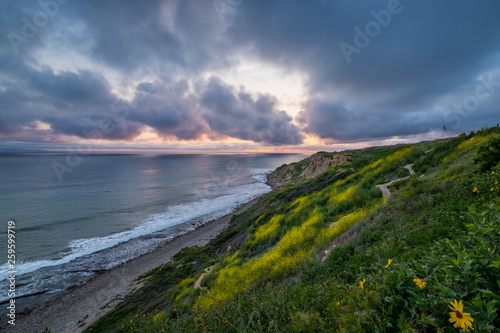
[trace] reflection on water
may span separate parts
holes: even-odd
[[[5,219],[16,221],[16,252],[19,263],[19,281],[26,284],[19,291],[23,293],[35,292],[45,288],[54,291],[87,278],[92,271],[108,268],[154,247],[156,243],[192,228],[186,221],[195,218],[199,224],[209,217],[228,212],[239,204],[267,191],[262,172],[303,158],[299,155],[169,155],[144,156],[140,155],[90,155],[82,159],[81,165],[65,175],[64,182],[60,183],[51,166],[53,162],[63,163],[66,155],[42,154],[31,155],[23,154],[0,155],[0,197],[8,215]],[[6,248],[6,237],[0,237],[0,248]],[[0,230],[0,235],[5,236],[6,230]]]

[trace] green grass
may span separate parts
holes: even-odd
[[[494,128],[449,139],[403,146],[375,148],[344,152],[352,158],[349,166],[334,166],[317,177],[277,189],[261,198],[258,204],[232,219],[230,227],[206,246],[185,249],[175,257],[174,261],[148,273],[146,285],[89,328],[86,332],[222,332],[316,332],[320,331],[367,332],[457,332],[450,320],[450,301],[463,301],[464,311],[472,315],[474,331],[495,331],[500,324],[500,228],[499,164],[484,172],[478,152],[486,151],[500,134],[498,129]],[[402,166],[413,163],[416,175],[394,183],[390,188],[393,194],[387,202],[375,185],[410,175]],[[205,268],[214,265],[213,271],[202,280],[209,291],[193,290],[193,284]],[[307,160],[295,166],[297,173],[307,166]],[[324,250],[336,245],[323,263]],[[415,281],[427,283],[422,290]]]

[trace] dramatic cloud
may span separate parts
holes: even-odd
[[[146,82],[140,84],[137,88],[138,90],[134,102],[137,106],[131,111],[129,119],[138,123],[147,125],[155,129],[160,136],[171,136],[185,140],[197,139],[203,134],[207,133],[209,129],[200,115],[197,111],[195,98],[189,94],[188,90],[189,86],[185,80],[164,85],[154,84]]]
[[[351,110],[334,102],[313,100],[309,102],[306,107],[307,111],[300,112],[298,118],[299,123],[303,125],[303,129],[306,133],[315,134],[324,139],[332,138],[342,142],[346,142],[368,141],[374,139],[384,139],[396,136],[403,136],[429,132],[435,128],[435,123],[440,121],[440,115],[430,113],[426,115],[429,120],[423,119],[423,115],[419,112],[414,112],[398,113],[393,110],[389,111],[377,110],[365,110],[359,109]]]
[[[167,66],[171,72],[191,73],[196,72],[211,65],[215,66],[225,61],[221,51],[225,51],[226,46],[221,36],[223,25],[214,8],[211,1],[150,0],[146,2],[115,0],[94,2],[80,1],[69,7],[70,15],[76,22],[81,22],[82,30],[88,36],[85,44],[92,59],[96,61],[100,61],[111,67],[121,70],[132,72],[153,63],[161,62]],[[69,35],[70,41],[75,36]]]
[[[476,2],[465,0],[420,1],[402,0],[347,1],[253,0],[234,1],[154,0],[144,2],[125,0],[84,1],[41,0],[0,1],[3,10],[0,14],[0,133],[1,141],[48,142],[91,138],[132,142],[146,132],[166,142],[212,140],[221,144],[228,138],[253,141],[256,147],[303,144],[308,136],[339,142],[370,141],[427,134],[445,125],[455,134],[497,124],[500,98],[500,2],[492,0]],[[303,78],[305,96],[296,96],[295,112],[282,105],[292,105],[285,97],[255,87],[245,82],[250,76],[228,79],[240,67],[252,68],[251,63]],[[284,81],[263,72],[252,73],[264,77],[268,87]]]
[[[40,121],[50,126],[51,133],[95,139],[120,140],[132,139],[138,136],[145,125],[153,129],[160,137],[173,138],[184,140],[195,140],[205,134],[216,137],[223,136],[275,145],[302,143],[302,136],[285,111],[275,109],[276,99],[269,95],[260,95],[255,99],[243,90],[237,93],[234,88],[223,83],[220,79],[212,78],[206,82],[198,81],[199,95],[191,93],[187,80],[155,82],[144,82],[138,85],[131,103],[112,95],[108,82],[100,75],[84,71],[77,73],[67,72],[55,73],[48,68],[38,71],[28,69],[24,73],[29,79],[24,86],[12,86],[6,91],[0,93],[0,131],[5,134],[14,134],[28,131],[34,134],[41,134],[34,124]],[[13,109],[21,110],[15,113],[8,111]]]
[[[116,106],[123,102],[111,93],[109,84],[101,75],[85,71],[77,73],[69,72],[54,73],[51,69],[47,68],[38,71],[25,67],[23,71],[24,82],[6,85],[6,90],[0,93],[0,131],[5,134],[11,134],[25,131],[40,132],[30,125],[38,121],[50,125],[53,134],[61,134],[83,138],[129,139],[139,135],[139,125],[124,122]]]
[[[203,116],[213,130],[221,134],[236,138],[258,142],[266,142],[274,145],[287,144],[299,144],[303,142],[303,137],[296,126],[291,123],[292,119],[286,112],[276,109],[276,99],[269,95],[261,94],[255,98],[243,90],[236,91],[233,87],[225,84],[219,79],[215,77],[211,77],[205,87],[201,95],[201,105],[207,109]]]
[[[281,66],[307,73],[310,96],[302,117],[308,124],[308,131],[326,137],[351,139],[362,133],[367,137],[411,134],[414,130],[423,131],[442,126],[444,109],[437,115],[434,109],[443,96],[475,84],[479,76],[493,71],[499,67],[500,38],[499,3],[492,1],[474,2],[445,0],[436,2],[430,1],[389,0],[357,2],[298,1],[278,0],[271,1],[258,0],[243,2],[233,25],[228,33],[235,44],[243,48],[251,47],[266,61],[277,63]],[[475,113],[476,117],[490,119],[495,116],[487,105],[491,100],[483,103]],[[357,50],[346,57],[341,47],[342,43],[348,44]],[[366,122],[372,125],[369,132],[352,129]],[[332,101],[328,107],[323,104],[324,96],[329,96]],[[473,122],[459,129],[473,129],[477,122]],[[350,112],[341,111],[340,105],[349,105]],[[347,127],[353,133],[346,136]],[[413,121],[412,127],[408,127],[408,121]],[[500,75],[495,80],[500,83]]]

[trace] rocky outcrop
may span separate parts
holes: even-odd
[[[349,156],[333,153],[319,152],[301,161],[294,163],[282,165],[270,174],[268,176],[268,184],[274,188],[294,182],[298,182],[309,179],[318,175],[329,169],[331,167],[335,165],[348,164],[350,158]]]

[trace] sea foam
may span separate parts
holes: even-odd
[[[193,220],[197,219],[196,227],[211,220],[219,218],[234,211],[238,206],[270,191],[270,187],[265,184],[266,175],[271,170],[265,169],[254,169],[250,175],[256,182],[219,189],[218,193],[212,193],[211,197],[188,203],[168,206],[165,212],[152,215],[142,221],[136,226],[128,230],[106,236],[71,240],[68,245],[70,250],[61,255],[60,259],[53,260],[19,261],[16,266],[18,276],[34,272],[42,268],[52,267],[66,264],[78,258],[89,256],[89,261],[92,254],[118,245],[143,236],[150,235]],[[109,268],[143,253],[134,249],[121,249],[116,251],[121,253],[118,259],[103,266]],[[0,281],[8,277],[6,264],[1,266]],[[188,231],[194,227],[184,229]]]

